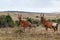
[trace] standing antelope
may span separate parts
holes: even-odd
[[[28,28],[28,32],[30,32],[31,23],[27,21],[22,20],[21,16],[22,18],[22,15],[18,15],[19,23],[21,27],[23,27],[22,31],[25,31],[26,26]]]
[[[44,18],[44,14],[40,15],[41,17],[41,22],[44,26],[47,32],[48,27],[49,28],[51,28],[55,31],[59,30],[58,29],[58,23],[54,22],[50,22],[48,21]]]

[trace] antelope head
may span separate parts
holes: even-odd
[[[18,14],[18,19],[21,20],[22,15],[20,14]]]
[[[41,23],[45,22],[44,21],[44,14],[42,13],[41,12],[40,17]]]

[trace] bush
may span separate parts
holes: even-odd
[[[36,16],[36,18],[39,18],[39,16]]]
[[[38,20],[33,20],[32,23],[37,25],[38,27],[40,25],[40,21]]]
[[[9,15],[1,15],[0,18],[0,26],[3,27],[10,26],[8,27],[13,27],[14,25],[14,21],[13,21],[11,16]]]
[[[1,27],[5,27],[6,26],[6,22],[5,18],[6,16],[5,15],[1,15],[0,18],[0,25]]]
[[[59,22],[60,24],[60,18],[59,18],[56,20],[58,24]]]
[[[56,19],[51,19],[53,20],[48,19],[48,21],[53,22],[55,22],[60,23],[60,18]]]
[[[55,22],[56,22],[56,19],[54,19],[50,21]]]
[[[13,21],[11,16],[9,15],[7,15],[5,19],[6,19],[6,22],[7,26],[12,27],[14,26],[14,21]]]
[[[14,26],[14,21],[9,22],[7,23],[9,27],[14,27],[15,25]]]
[[[20,25],[18,21],[16,19],[15,24],[15,26],[19,26]]]
[[[34,19],[32,19],[28,17],[27,16],[26,20],[32,23],[32,20]]]
[[[16,20],[17,21],[13,21],[11,16],[9,15],[1,15],[0,18],[0,27],[8,27],[6,26],[10,27],[19,26],[20,25],[18,21]]]
[[[32,24],[36,24],[38,27],[40,25],[40,21],[38,20],[27,17],[26,20],[32,23]]]

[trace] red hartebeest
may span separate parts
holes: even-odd
[[[44,26],[46,28],[46,32],[48,28],[51,28],[55,31],[59,30],[58,29],[58,23],[54,22],[50,22],[48,21],[44,18],[44,14],[40,15],[41,17],[41,22]]]
[[[22,28],[23,26],[23,29],[21,30],[25,31],[26,26],[28,28],[28,32],[30,32],[31,23],[27,21],[22,20],[21,16],[22,18],[22,15],[18,15],[19,23]]]

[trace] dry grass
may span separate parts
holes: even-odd
[[[35,33],[31,32],[33,31],[32,28],[30,33],[24,32],[26,33],[20,32],[16,33],[16,30],[18,30],[18,27],[13,27],[15,28],[7,28],[9,29],[5,28],[0,28],[0,40],[60,40],[60,32],[56,33],[58,32],[54,33],[51,28],[51,30],[47,30],[49,31],[47,33],[44,28],[43,28],[37,27],[35,31],[37,31]],[[40,30],[38,29],[40,28]],[[8,31],[7,32],[7,30],[8,30]],[[59,31],[59,30],[58,29],[58,31]]]
[[[38,27],[35,28],[35,32],[33,31],[33,28],[32,28],[30,33],[25,32],[25,33],[20,32],[16,33],[16,30],[18,30],[18,27],[10,28],[8,27],[8,28],[0,28],[0,40],[60,40],[60,27],[59,28],[58,32],[55,33],[55,32],[51,29],[48,30],[48,32],[46,32],[44,27],[41,27],[41,25]],[[22,13],[23,17],[31,17],[31,18],[37,19],[36,17],[38,15],[38,16],[41,16],[39,14],[24,14]],[[45,17],[48,19],[50,18],[50,19],[56,18],[58,15],[56,15],[54,14],[54,15],[45,15]],[[13,20],[17,20],[17,15],[16,15],[12,13],[10,14],[13,19]],[[0,13],[0,15],[7,15],[7,13],[4,13],[2,12]],[[60,18],[60,16],[58,18]],[[40,19],[39,17],[38,19]],[[60,26],[60,25],[59,26]]]

